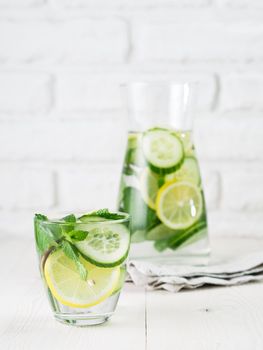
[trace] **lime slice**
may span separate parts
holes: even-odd
[[[202,201],[202,196],[200,188],[189,182],[178,182],[173,182],[167,183],[162,186],[158,193],[156,202],[157,214],[159,218],[164,224],[170,228],[175,229],[184,229],[189,227],[197,221],[201,215],[203,206]]]
[[[182,165],[180,169],[173,173],[165,175],[165,181],[174,181],[172,180],[181,181],[185,181],[190,182],[196,185],[200,185],[200,174],[198,164],[195,158],[191,157],[185,157]]]
[[[121,224],[109,224],[103,222],[98,225],[94,223],[85,227],[88,232],[87,238],[85,240],[74,243],[78,249],[83,256],[92,263],[98,266],[107,267],[111,267],[116,266],[122,263],[127,257],[130,243],[130,235],[129,231],[127,227]]]
[[[101,268],[94,265],[82,258],[80,258],[82,263],[88,271],[88,278],[86,281],[81,278],[78,272],[74,261],[70,259],[60,250],[58,250],[48,256],[44,269],[44,273],[47,284],[53,296],[61,303],[68,306],[76,308],[85,308],[93,306],[103,301],[113,293],[119,281],[120,275],[120,267],[110,268]]]
[[[147,168],[144,168],[141,174],[140,179],[140,187],[142,198],[151,209],[155,209],[155,205],[158,189],[159,191],[158,180],[158,176],[153,173],[152,171]]]
[[[169,131],[165,129],[155,128],[156,129],[151,129],[144,133],[142,145],[144,154],[150,166],[153,171],[159,174],[166,174],[170,173],[174,171],[180,167],[184,157],[184,152],[182,143],[175,133]]]

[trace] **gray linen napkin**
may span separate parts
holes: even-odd
[[[184,288],[188,289],[192,289],[200,287],[204,285],[215,285],[226,286],[242,284],[252,281],[263,280],[263,252],[255,252],[235,258],[229,258],[226,260],[212,261],[206,266],[169,265],[146,261],[138,260],[131,260],[128,264],[128,271],[130,280],[136,284],[141,286],[145,285],[150,290],[158,290],[162,289],[173,292],[177,292]]]

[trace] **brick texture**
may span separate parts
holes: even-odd
[[[45,4],[45,0],[0,0],[0,7],[7,8],[27,8],[34,7]]]
[[[225,111],[248,109],[263,109],[263,75],[257,72],[252,74],[247,73],[243,74],[233,74],[227,75],[222,77],[222,87],[220,103],[221,108]]]
[[[2,144],[6,146],[0,148],[0,159],[4,160],[49,161],[53,160],[70,161],[80,161],[84,160],[89,161],[121,161],[124,153],[124,132],[123,123],[119,121],[114,122],[108,121],[101,122],[97,121],[90,122],[86,121],[73,122],[63,121],[44,122],[40,121],[27,121],[23,122],[6,122],[1,124],[0,129],[0,137]]]
[[[0,21],[0,63],[23,63],[28,65],[39,62],[50,63],[73,63],[71,64],[102,62],[122,62],[127,52],[128,46],[126,35],[126,27],[124,22],[119,20],[87,20],[53,21],[49,22],[45,21],[27,21],[21,20],[16,22],[10,21]]]
[[[120,166],[102,165],[79,167],[75,169],[67,169],[59,173],[58,181],[59,185],[59,203],[63,210],[73,211],[75,210],[86,211],[98,209],[102,206],[111,208],[115,211],[117,203],[117,197],[120,174]]]
[[[101,78],[97,80],[86,75],[80,74],[76,74],[74,75],[64,75],[58,78],[57,89],[57,102],[59,110],[74,111],[99,110],[104,110],[119,109],[123,107],[123,105],[119,83],[110,82],[106,82]]]
[[[51,172],[46,170],[29,169],[22,167],[15,167],[2,166],[0,174],[0,193],[1,191],[0,206],[1,209],[29,209],[48,208],[54,206],[54,191],[53,176]]]
[[[193,24],[192,17],[188,23],[187,19],[183,23],[173,22],[163,22],[157,21],[138,23],[134,31],[134,55],[136,60],[140,61],[159,61],[164,60],[168,61],[172,60],[177,61],[226,61],[231,60],[240,61],[244,61],[262,58],[263,26],[259,24],[255,25],[251,24],[227,23],[210,22],[202,21]]]
[[[0,113],[35,113],[39,114],[47,112],[50,110],[52,102],[52,78],[44,74],[8,73],[0,73]]]
[[[76,1],[68,0],[51,0],[52,3],[58,5],[62,7],[72,8],[85,7],[101,7],[106,8],[104,7],[110,8],[119,7],[132,8],[136,6],[141,6],[139,7],[148,6],[156,6],[160,5],[165,6],[188,7],[192,7],[205,6],[210,4],[212,0],[132,0],[134,1],[126,0],[111,0],[110,2],[106,0],[74,0]]]
[[[263,168],[263,64],[263,6],[261,0],[63,0],[0,0],[0,232],[32,236],[32,216],[35,211],[46,212],[50,210],[66,212],[78,210],[83,211],[101,207],[115,208],[121,166],[125,150],[126,132],[128,125],[125,101],[121,84],[137,80],[153,81],[173,80],[197,82],[197,103],[195,117],[194,138],[200,162],[207,205],[211,235],[262,236],[263,210],[262,188]]]

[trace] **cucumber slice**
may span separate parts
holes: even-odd
[[[152,241],[163,239],[167,239],[177,234],[180,231],[169,228],[163,224],[159,224],[153,228],[147,233],[146,238],[148,240],[154,240]]]
[[[135,231],[142,230],[146,230],[156,224],[160,222],[156,215],[155,211],[149,208],[141,197],[140,192],[136,188],[132,187],[126,187],[124,191],[123,207],[123,211],[131,214],[131,229],[132,237]]]
[[[139,243],[145,241],[146,230],[138,230],[134,232],[133,233],[131,237],[131,242],[134,243]]]
[[[149,130],[144,133],[142,142],[142,146],[144,154],[150,166],[153,171],[159,174],[168,174],[175,171],[180,167],[182,163],[184,158],[184,154],[183,145],[179,138],[173,133],[168,130],[155,128]]]
[[[167,239],[159,240],[155,241],[154,246],[155,247],[157,251],[161,252],[168,248],[175,250],[184,244],[185,244],[190,241],[191,237],[192,239],[194,235],[200,234],[198,233],[203,232],[205,233],[207,228],[207,223],[205,219],[204,221],[200,221],[192,226],[188,229],[179,231],[179,233],[173,237],[171,237]]]
[[[94,215],[84,215],[78,219],[80,220],[80,221],[84,223],[97,222],[108,221],[106,220],[108,219],[104,218]]]
[[[95,265],[103,267],[113,267],[119,265],[127,258],[130,242],[130,235],[129,231],[127,227],[121,224],[109,224],[105,223],[100,223],[100,225],[90,224],[87,228],[88,234],[86,239],[82,241],[74,243],[77,248],[83,256],[86,259]]]
[[[199,167],[197,161],[194,157],[185,157],[182,165],[179,170],[170,174],[165,175],[165,181],[175,181],[173,180],[180,181],[185,181],[190,182],[196,185],[199,185],[201,181]]]

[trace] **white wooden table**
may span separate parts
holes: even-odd
[[[0,350],[37,350],[41,349],[50,350],[76,350],[80,349],[99,350],[112,349],[116,350],[143,349],[158,350],[175,349],[214,350],[223,349],[252,350],[263,349],[263,283],[255,283],[234,287],[222,287],[204,288],[192,291],[183,291],[176,294],[171,294],[167,292],[147,292],[142,288],[138,288],[132,285],[126,285],[122,295],[115,315],[107,324],[85,328],[76,328],[60,324],[53,319],[39,278],[33,242],[15,238],[1,239],[0,254],[1,281],[0,294]],[[216,255],[227,255],[246,250],[252,251],[263,248],[263,240],[222,238],[212,240]]]

